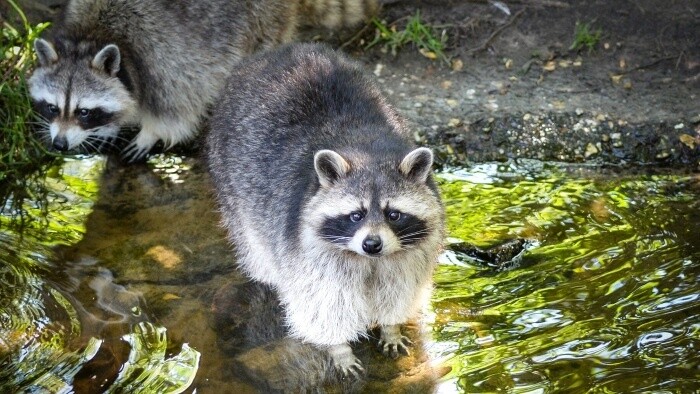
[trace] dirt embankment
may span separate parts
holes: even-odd
[[[435,147],[441,163],[450,164],[519,158],[607,164],[625,167],[643,165],[674,167],[695,171],[700,170],[700,3],[692,0],[667,1],[663,0],[588,1],[578,0],[385,0],[380,18],[401,30],[409,17],[419,12],[423,22],[446,34],[447,54],[452,61],[451,65],[425,58],[416,49],[404,48],[395,57],[378,46],[368,50],[362,43],[372,39],[375,28],[370,24],[344,49],[365,63],[369,72],[374,72],[390,99],[415,126],[418,141]],[[33,20],[49,20],[66,0],[19,0]],[[592,32],[600,31],[600,39],[591,49],[571,50],[576,23],[588,24]]]
[[[421,19],[447,33],[447,54],[453,59],[452,67],[424,58],[415,50],[403,49],[396,57],[378,50],[355,52],[375,73],[395,104],[416,126],[422,140],[437,147],[440,156],[448,165],[470,161],[503,160],[520,157],[571,162],[587,162],[618,165],[658,165],[697,170],[700,163],[700,3],[689,1],[670,2],[657,0],[611,2],[602,0],[594,1],[435,1],[400,1],[384,7],[382,18],[401,27],[401,19],[420,11]],[[600,40],[591,51],[571,49],[576,23],[589,23],[592,33],[600,29]]]

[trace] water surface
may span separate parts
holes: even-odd
[[[435,277],[432,330],[437,356],[448,357],[453,367],[448,386],[467,392],[505,391],[522,392],[689,392],[700,389],[700,285],[698,276],[700,259],[700,184],[697,177],[664,175],[604,175],[589,171],[565,171],[533,161],[514,165],[486,164],[442,176],[452,242],[464,241],[483,246],[512,238],[529,238],[539,244],[526,252],[518,266],[498,269],[448,251]]]
[[[412,356],[395,361],[386,360],[373,349],[373,338],[353,346],[369,373],[363,382],[338,382],[324,354],[307,345],[286,338],[274,292],[249,282],[235,269],[230,246],[220,228],[206,173],[197,159],[161,154],[144,165],[126,167],[101,157],[67,159],[36,182],[48,189],[47,197],[25,202],[23,222],[1,215],[0,252],[0,391],[36,390],[90,392],[243,392],[322,388],[327,391],[504,392],[687,392],[699,389],[700,293],[697,268],[700,261],[700,180],[690,175],[621,174],[528,161],[496,164],[488,163],[438,173],[448,216],[449,237],[435,277],[435,291],[421,321],[412,322],[404,331],[416,342]],[[479,261],[465,253],[470,247],[485,249],[515,239],[526,240],[527,248],[512,262]]]

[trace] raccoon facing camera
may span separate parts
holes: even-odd
[[[365,371],[348,344],[368,335],[369,328],[380,327],[379,349],[391,359],[409,353],[410,342],[401,332],[401,325],[418,314],[431,289],[431,278],[444,237],[444,211],[432,173],[433,154],[429,149],[414,146],[410,130],[359,65],[344,56],[319,44],[296,44],[255,55],[238,64],[213,112],[207,143],[207,158],[217,194],[223,224],[236,248],[237,263],[248,276],[277,290],[289,335],[329,352],[335,368],[345,376],[360,377]]]
[[[254,2],[237,0],[198,1],[194,0],[156,1],[132,0],[70,0],[47,38],[34,41],[39,66],[28,80],[30,94],[45,125],[40,132],[51,147],[62,152],[101,152],[114,149],[121,150],[125,159],[132,161],[143,159],[159,141],[166,149],[193,139],[220,91],[221,85],[240,59],[259,50],[270,48],[296,39],[300,27],[307,25],[338,29],[355,25],[376,11],[376,0],[263,0]],[[123,129],[136,127],[140,130],[132,140],[124,136]]]

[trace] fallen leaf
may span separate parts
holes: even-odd
[[[453,71],[458,71],[462,70],[463,66],[463,62],[459,59],[456,59],[452,61],[451,67]]]
[[[584,155],[587,159],[588,158],[598,153],[599,151],[595,145],[591,143],[588,143]]]
[[[462,123],[463,122],[459,119],[457,118],[451,118],[448,123],[448,126],[451,127],[457,127],[461,125]]]
[[[168,269],[172,269],[181,264],[182,260],[178,254],[178,253],[174,251],[163,246],[158,245],[149,249],[145,254],[149,257],[161,264],[164,268]]]
[[[556,69],[556,65],[555,61],[548,61],[543,67],[544,70],[547,71],[553,71]]]
[[[181,299],[181,297],[175,294],[171,293],[167,293],[163,295],[162,299],[165,301],[180,299]]]
[[[513,60],[511,59],[506,59],[504,63],[505,68],[508,70],[510,70],[511,69],[513,64]]]
[[[566,105],[564,101],[556,100],[552,102],[553,107],[558,110],[562,110],[565,109]]]
[[[421,48],[419,51],[423,56],[432,60],[438,59],[437,58],[437,54],[436,56],[435,52],[428,50],[424,48]]]
[[[695,147],[697,143],[696,138],[693,137],[687,134],[681,134],[679,137],[680,141],[691,149],[695,149]]]
[[[511,12],[509,8],[505,3],[498,1],[493,0],[488,2],[508,16],[510,16]]]
[[[624,75],[611,75],[610,77],[613,84],[619,84],[623,76]]]

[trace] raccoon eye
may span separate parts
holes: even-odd
[[[387,216],[390,221],[398,221],[401,217],[401,213],[398,211],[390,211]]]
[[[84,108],[79,110],[79,116],[85,118],[86,118],[90,115],[91,111],[88,109],[87,109]]]
[[[59,108],[55,105],[51,104],[47,104],[47,109],[50,113],[55,114],[59,112]]]
[[[360,212],[352,212],[349,216],[350,220],[353,222],[358,222],[363,219],[363,214]]]

